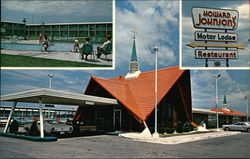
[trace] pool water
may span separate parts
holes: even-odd
[[[42,51],[43,49],[41,44],[34,44],[18,43],[5,43],[1,42],[1,49],[11,50],[32,51]],[[60,52],[71,52],[69,51],[73,50],[73,43],[55,43],[51,45],[50,44],[49,51]],[[95,52],[96,52],[98,44],[93,44],[94,53]]]

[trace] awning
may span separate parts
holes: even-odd
[[[1,101],[6,101],[13,102],[13,105],[6,124],[5,126],[4,133],[6,133],[16,106],[18,102],[33,103],[39,103],[39,110],[40,118],[39,116],[40,122],[40,134],[41,138],[45,138],[44,137],[43,112],[42,111],[43,107],[42,104],[50,104],[71,105],[76,105],[80,106],[93,105],[106,106],[104,105],[111,106],[119,105],[116,99],[114,99],[99,97],[87,95],[73,93],[62,91],[43,88],[40,89],[37,89],[33,90],[10,94],[5,95],[1,96]]]
[[[27,91],[10,94],[4,95],[1,96],[1,101],[20,102],[34,103],[38,103],[39,99],[41,99],[43,104],[50,104],[71,105],[76,105],[80,106],[93,105],[118,105],[118,103],[116,99],[106,98],[93,96],[80,94],[56,90],[41,88],[42,89],[38,89]]]

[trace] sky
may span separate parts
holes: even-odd
[[[116,1],[116,24],[115,45],[116,49],[115,70],[1,70],[1,95],[40,88],[48,88],[49,84],[48,74],[54,74],[52,81],[52,89],[61,90],[77,93],[83,93],[91,76],[96,76],[104,78],[109,78],[116,77],[120,75],[126,75],[128,71],[130,58],[132,53],[132,46],[133,42],[131,30],[135,27],[138,32],[136,35],[136,46],[139,65],[142,72],[154,70],[154,59],[155,57],[153,49],[155,46],[159,46],[158,61],[158,68],[165,68],[179,65],[179,1]],[[221,77],[218,79],[219,97],[219,105],[221,106],[224,94],[227,94],[228,103],[230,108],[241,112],[245,112],[245,103],[243,99],[245,95],[249,95],[249,88],[250,74],[249,70],[239,70],[235,71],[231,70],[208,70],[204,71],[200,70],[191,71],[192,101],[193,108],[204,108],[209,109],[215,107],[215,80],[213,76],[221,73]],[[3,102],[4,105],[9,105],[12,103]],[[72,13],[68,13],[66,17],[70,16]]]
[[[193,27],[192,17],[191,12],[191,8],[195,6],[200,7],[216,8],[237,10],[239,13],[238,29],[228,32],[234,32],[238,34],[238,43],[243,43],[245,48],[244,50],[238,50],[239,58],[234,60],[229,60],[229,67],[249,67],[250,63],[250,56],[249,51],[250,45],[248,40],[250,39],[249,24],[250,13],[249,10],[250,10],[249,5],[250,5],[248,0],[229,0],[211,1],[204,0],[196,1],[189,0],[182,2],[182,34],[182,67],[204,67],[206,61],[202,59],[195,59],[194,54],[195,49],[185,45],[190,42],[194,42],[194,31],[204,31],[204,29],[197,29]],[[222,67],[226,67],[225,61],[222,61],[221,64]],[[213,66],[213,62],[209,62],[209,66]],[[214,30],[208,30],[211,32]]]
[[[19,1],[11,0],[1,0],[1,20],[9,21],[22,22],[23,18],[26,18],[28,24],[42,24],[42,22],[49,23],[59,23],[82,22],[108,22],[112,21],[112,1],[108,0],[102,1],[103,0],[82,1],[78,0],[78,1],[61,0],[61,1],[55,0],[51,1],[47,0],[37,0],[39,1],[31,0],[17,0]]]

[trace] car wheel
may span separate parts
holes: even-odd
[[[24,128],[28,133],[29,129],[28,127],[27,127]]]
[[[228,128],[223,129],[226,131],[227,131],[231,130]]]
[[[248,127],[247,132],[250,133],[250,128],[249,129]]]

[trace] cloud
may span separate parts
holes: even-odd
[[[154,63],[152,51],[155,46],[159,46],[159,65],[163,65],[168,66],[173,65],[177,60],[178,52],[174,51],[178,47],[178,43],[173,43],[173,37],[169,34],[175,34],[178,39],[178,2],[162,1],[129,1],[133,9],[129,10],[130,9],[118,8],[116,10],[116,52],[119,57],[117,62],[127,63],[129,62],[132,50],[132,43],[131,30],[135,27],[138,31],[136,42],[137,51],[140,63],[146,63],[152,66]],[[116,2],[119,3],[119,1]]]
[[[97,16],[103,16],[104,14],[107,15],[111,16],[112,12],[112,1],[46,1],[28,1],[22,0],[20,1],[2,1],[2,6],[8,9],[16,11],[20,11],[27,12],[31,14],[37,14],[58,15],[77,14],[89,14],[89,15],[93,14]]]
[[[12,93],[29,90],[31,89],[42,88],[48,88],[49,82],[48,74],[54,74],[54,77],[52,79],[52,88],[54,89],[67,91],[77,93],[83,93],[83,90],[87,84],[88,81],[90,76],[87,72],[81,71],[64,71],[60,70],[56,71],[40,70],[4,70],[2,71],[1,72],[1,94],[5,94]]]

